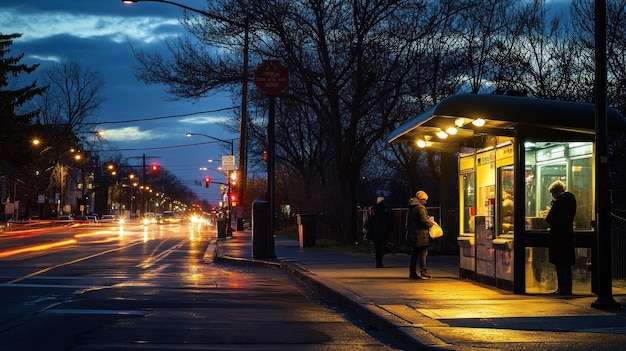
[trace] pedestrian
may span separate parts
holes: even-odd
[[[549,261],[555,265],[557,274],[557,281],[558,287],[554,294],[563,295],[572,295],[572,272],[571,267],[575,262],[575,239],[573,225],[576,212],[576,199],[573,193],[565,191],[565,186],[562,181],[556,180],[548,187],[548,191],[552,194],[552,200],[550,209],[546,217],[546,222],[550,225],[549,234]]]
[[[407,216],[407,226],[406,240],[412,249],[410,260],[409,275],[409,279],[429,279],[433,277],[427,272],[427,259],[428,251],[431,241],[429,233],[429,228],[433,226],[433,217],[429,217],[425,206],[428,199],[427,193],[421,190],[416,193],[416,197],[412,197],[409,201],[409,210]],[[419,260],[420,274],[417,276],[416,267]]]
[[[393,222],[392,217],[386,207],[384,197],[377,197],[375,206],[373,206],[372,212],[366,220],[366,226],[368,230],[367,238],[374,242],[376,268],[384,268],[383,261],[384,250],[391,231],[393,228]]]

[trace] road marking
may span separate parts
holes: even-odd
[[[105,251],[78,259],[64,263],[42,269],[38,271],[32,273],[15,279],[4,284],[12,284],[17,283],[24,280],[47,272],[57,268],[69,265],[83,261],[100,256],[110,253],[122,250],[143,243],[141,242],[137,242],[135,243],[121,247]]]
[[[150,313],[149,311],[135,310],[107,310],[85,309],[50,309],[43,312],[49,314],[80,314],[103,315],[123,315],[140,316],[144,316]]]
[[[71,289],[102,289],[109,288],[109,286],[105,286],[83,285],[68,285],[62,284],[64,285],[46,284],[29,284],[21,283],[17,284],[13,283],[0,283],[0,287],[24,288],[48,288]]]
[[[170,248],[162,252],[155,256],[153,256],[156,251],[161,245],[165,243],[165,241],[163,241],[155,248],[150,256],[142,263],[135,267],[146,269],[157,263],[161,260],[165,258],[178,249],[186,243],[186,241],[182,241]]]

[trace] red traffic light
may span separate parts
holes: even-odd
[[[237,195],[235,193],[231,193],[230,196],[230,201],[232,206],[236,206],[237,204]]]
[[[150,172],[153,177],[157,177],[159,175],[160,169],[160,165],[156,164],[152,164],[150,167]]]
[[[211,181],[211,178],[208,176],[204,178],[205,183],[205,187],[208,188],[209,188],[209,185]]]

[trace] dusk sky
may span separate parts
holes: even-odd
[[[30,0],[0,1],[0,32],[5,34],[22,33],[11,48],[11,57],[25,53],[22,63],[30,64],[41,63],[37,72],[42,72],[49,64],[63,60],[75,60],[87,66],[99,69],[105,77],[105,93],[107,100],[92,121],[104,122],[96,128],[105,130],[106,148],[129,158],[128,163],[132,165],[140,164],[142,154],[160,157],[154,160],[176,175],[202,198],[214,203],[220,199],[216,184],[207,190],[202,186],[194,185],[194,181],[201,181],[206,174],[218,181],[224,181],[225,177],[216,171],[199,171],[200,167],[217,167],[219,163],[208,164],[207,159],[220,160],[225,153],[222,143],[215,143],[204,137],[185,138],[186,131],[206,134],[222,139],[237,139],[239,134],[228,133],[219,123],[225,121],[234,113],[230,110],[239,98],[220,94],[195,101],[167,101],[164,85],[147,85],[137,81],[131,69],[137,63],[132,54],[131,45],[148,53],[158,52],[168,54],[164,44],[186,34],[179,21],[184,12],[181,8],[167,4],[148,1],[127,5],[118,0]],[[206,0],[178,0],[177,2],[193,8],[204,9]],[[571,1],[547,1],[555,8],[565,10]],[[33,73],[23,85],[31,82],[37,76]],[[110,122],[140,120],[132,123],[112,123]],[[154,119],[160,117],[187,115],[182,117]],[[236,156],[238,142],[234,140]],[[197,143],[206,143],[202,145],[190,146]],[[256,88],[250,83],[250,89]]]
[[[132,54],[131,45],[152,54],[156,51],[166,54],[165,42],[187,34],[179,23],[184,11],[174,5],[152,2],[143,2],[127,5],[118,0],[21,0],[0,2],[0,30],[3,34],[22,33],[22,37],[15,40],[10,56],[26,55],[21,63],[31,64],[40,63],[40,68],[35,72],[42,72],[50,63],[65,60],[75,60],[84,65],[99,69],[105,77],[105,93],[107,100],[91,121],[108,122],[150,119],[158,117],[183,115],[187,116],[129,123],[103,123],[96,128],[105,130],[106,149],[120,151],[131,165],[141,164],[141,160],[134,158],[144,155],[161,157],[153,160],[176,175],[202,198],[216,204],[219,199],[217,185],[213,185],[207,190],[202,186],[194,185],[194,181],[201,181],[205,175],[210,175],[215,181],[224,181],[225,177],[214,171],[199,171],[200,166],[217,167],[220,163],[208,164],[207,159],[220,160],[225,153],[222,143],[213,143],[206,137],[185,137],[186,132],[207,134],[222,139],[238,138],[238,134],[228,134],[218,122],[227,118],[233,105],[230,96],[218,95],[194,101],[167,102],[164,85],[147,85],[137,81],[130,67],[137,64]],[[181,4],[204,10],[205,0],[181,0]],[[25,83],[33,80],[37,73],[30,75]],[[202,145],[178,147],[195,143],[205,143]],[[239,141],[235,139],[235,155]]]

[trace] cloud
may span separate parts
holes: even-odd
[[[107,129],[103,131],[103,135],[104,139],[110,142],[122,141],[127,142],[152,140],[161,138],[161,136],[155,134],[151,131],[141,131],[139,126],[132,126],[128,127],[113,129]]]
[[[60,62],[62,61],[62,57],[55,55],[29,55],[30,58],[37,61],[45,61]]]
[[[24,33],[20,40],[27,42],[62,35],[68,35],[80,38],[107,37],[111,40],[118,43],[129,40],[146,43],[161,42],[166,39],[175,37],[183,29],[177,19],[151,16],[125,17],[111,15],[107,16],[69,13],[56,11],[32,14],[22,13],[15,9],[0,11],[0,27],[11,28],[12,32]]]
[[[94,123],[100,122],[104,132],[103,155],[121,153],[126,157],[134,158],[143,154],[159,157],[159,162],[189,184],[203,175],[199,173],[198,166],[206,164],[208,158],[217,159],[226,152],[224,144],[201,138],[188,139],[185,132],[205,133],[226,140],[237,136],[223,129],[224,122],[232,121],[232,99],[228,93],[220,92],[209,99],[205,98],[197,101],[172,101],[167,95],[165,86],[158,84],[146,85],[136,79],[131,68],[137,64],[130,47],[148,52],[168,53],[164,43],[177,37],[189,35],[179,21],[183,16],[183,11],[178,7],[146,2],[141,4],[125,5],[119,0],[36,0],[0,1],[0,30],[3,34],[22,33],[22,37],[15,40],[11,48],[11,56],[25,54],[22,64],[42,64],[37,70],[24,79],[28,82],[36,81],[51,63],[63,60],[76,60],[85,65],[99,69],[105,77],[105,93],[107,100],[93,117]],[[123,122],[129,120],[146,119],[161,116],[178,116],[182,117],[154,120]],[[219,194],[217,187],[208,190]],[[195,0],[199,5],[204,2]]]
[[[228,117],[224,116],[193,116],[195,117],[190,117],[181,119],[179,122],[182,123],[194,125],[213,124],[218,123],[222,123],[226,122],[230,120]]]

